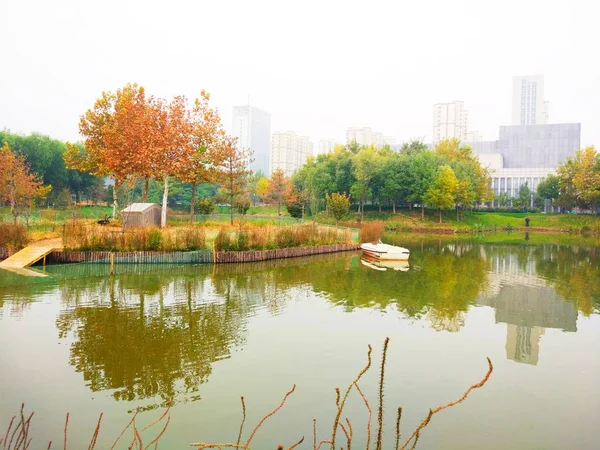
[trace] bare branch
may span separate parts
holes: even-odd
[[[261,420],[254,429],[251,434],[244,446],[246,450],[249,446],[249,445],[257,431],[262,425],[265,421],[267,419],[278,412],[284,405],[288,397],[295,391],[296,385],[294,384],[291,390],[286,393],[279,406],[272,411],[261,419]]]
[[[485,385],[493,371],[493,365],[489,357],[487,358],[488,364],[488,370],[486,374],[483,379],[479,382],[470,386],[460,398],[454,401],[442,406],[440,406],[430,410],[428,415],[414,431],[413,433],[400,449],[400,450],[404,450],[415,437],[417,440],[421,430],[429,424],[433,415],[445,409],[456,405],[464,401],[472,390],[479,388]]]

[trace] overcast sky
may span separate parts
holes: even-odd
[[[227,130],[231,130],[232,106],[248,102],[271,113],[273,130],[291,130],[310,136],[316,146],[319,139],[331,137],[343,140],[348,126],[367,126],[403,141],[415,137],[431,140],[433,103],[463,100],[470,113],[470,130],[478,130],[487,141],[498,138],[498,125],[510,125],[512,77],[516,75],[545,74],[545,99],[551,102],[551,122],[582,122],[582,145],[600,144],[600,67],[598,52],[597,10],[592,0],[414,1],[267,1],[259,0],[163,1],[0,0],[0,127],[23,133],[38,131],[59,139],[78,140],[78,118],[104,90],[115,90],[130,81],[143,85],[149,93],[166,97],[181,94],[194,98],[203,88],[209,91]]]

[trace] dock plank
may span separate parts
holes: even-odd
[[[56,238],[36,242],[19,251],[3,261],[0,262],[0,268],[11,269],[16,269],[28,267],[54,251],[63,249],[62,238]]]

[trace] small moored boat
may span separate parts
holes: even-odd
[[[377,243],[363,243],[360,248],[362,249],[364,254],[370,257],[380,260],[405,261],[409,260],[410,252],[408,249],[402,247],[385,244],[379,242]]]

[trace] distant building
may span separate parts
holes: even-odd
[[[287,131],[285,132],[275,132],[272,137],[270,167],[270,172],[279,169],[283,170],[287,176],[291,176],[295,171],[304,165],[308,157],[313,154],[313,145],[307,136],[298,136],[294,131]]]
[[[470,131],[466,133],[466,136],[464,140],[466,142],[480,142],[482,141],[482,137],[479,133],[478,131]]]
[[[253,161],[250,165],[250,169],[255,172],[259,170],[269,176],[269,167],[271,136],[271,118],[269,113],[249,105],[244,106],[235,106],[233,109],[233,135],[238,138],[238,146],[252,150],[253,154]]]
[[[324,154],[328,153],[333,150],[338,143],[335,139],[330,138],[328,139],[324,139],[319,141],[317,155],[320,154]]]
[[[465,142],[471,147],[482,163],[492,171],[492,190],[496,196],[505,193],[511,198],[518,197],[520,187],[526,183],[532,192],[532,197],[540,181],[551,174],[580,148],[581,132],[581,124],[572,123],[570,124],[546,124],[518,126],[502,126],[499,130],[499,140],[493,141]]]
[[[466,141],[468,130],[468,123],[469,119],[468,112],[465,108],[463,101],[455,101],[451,103],[438,103],[433,106],[433,140],[434,144],[446,139],[456,138],[462,141]]]
[[[362,146],[366,146],[373,145],[379,147],[386,145],[391,145],[395,144],[395,139],[388,136],[384,136],[383,133],[375,132],[369,127],[363,127],[359,128],[355,127],[349,127],[346,132],[346,140],[347,144],[354,142]]]
[[[543,75],[532,75],[528,76],[519,76],[513,77],[512,119],[512,125],[528,125],[545,124],[549,123],[549,104],[544,101],[544,79]]]

